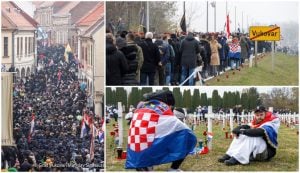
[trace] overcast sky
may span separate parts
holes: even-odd
[[[242,23],[245,31],[247,27],[255,24],[264,25],[268,26],[268,25],[281,23],[286,22],[295,22],[299,23],[299,2],[295,1],[277,1],[271,0],[251,1],[227,1],[227,7],[231,23],[230,27],[231,31],[235,31],[235,6],[236,8],[236,27],[237,29],[239,24],[242,29]],[[206,32],[206,5],[207,1],[186,1],[186,15],[187,17],[191,15],[191,12],[195,16],[192,21],[192,24],[190,29],[194,29],[196,31],[201,31]],[[216,25],[217,31],[223,31],[226,18],[226,1],[220,0],[216,2]],[[214,31],[214,9],[211,5],[211,1],[209,1],[209,31],[212,32]],[[182,16],[183,12],[183,1],[177,2],[178,6],[178,10],[177,12],[178,16]],[[243,23],[242,20],[242,15],[243,17]]]

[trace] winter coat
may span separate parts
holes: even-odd
[[[156,44],[158,46],[160,53],[160,60],[163,65],[168,64],[166,63],[170,63],[170,55],[171,55],[170,51],[169,44],[164,42],[164,41],[159,39],[155,41],[154,44]]]
[[[175,66],[179,66],[180,64],[180,54],[179,49],[180,51],[180,46],[179,41],[175,38],[173,38],[169,40],[169,43],[173,48],[175,55],[174,61],[173,62]]]
[[[180,47],[181,57],[181,66],[183,66],[187,68],[195,68],[197,65],[197,55],[199,52],[200,54],[199,43],[192,35],[188,35],[181,43]]]
[[[243,37],[245,36],[241,37],[240,43],[241,49],[241,58],[244,59],[248,58],[248,54],[249,46],[247,41],[245,37]]]
[[[125,74],[128,69],[128,65],[126,61],[126,59],[123,53],[118,50],[117,49],[114,45],[106,43],[106,84],[109,85],[122,85],[122,75]]]
[[[127,61],[128,67],[128,71],[124,74],[123,79],[123,84],[130,85],[138,85],[139,83],[140,73],[140,69],[142,65],[143,61],[143,56],[141,48],[133,42],[128,42],[126,46],[119,50],[124,54],[124,55]]]
[[[139,45],[142,49],[144,60],[141,70],[141,72],[148,73],[155,73],[158,66],[158,64],[160,60],[160,55],[158,47],[154,44],[153,45],[152,39],[146,39],[139,44]]]
[[[225,61],[227,56],[226,53],[226,38],[225,37],[222,37],[218,38],[218,43],[223,47],[219,49],[219,54],[220,60],[221,60]]]
[[[216,41],[218,40],[212,40],[211,42],[210,40],[211,55],[211,60],[210,65],[220,65],[220,61],[218,49],[220,49],[222,46]]]
[[[208,41],[204,39],[200,39],[199,43],[200,47],[201,47],[205,50],[204,51],[201,55],[202,59],[205,64],[209,64],[210,62],[211,51],[209,42]]]

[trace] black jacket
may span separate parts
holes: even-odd
[[[208,41],[204,39],[200,39],[199,43],[200,47],[202,47],[204,50],[202,54],[201,54],[203,62],[206,64],[210,64],[211,51],[209,42]]]
[[[128,67],[128,72],[127,70],[123,77],[123,84],[126,85],[138,85],[138,83],[136,80],[136,72],[138,68],[138,64],[137,55],[138,49],[136,45],[131,45],[124,47],[119,50],[124,54],[127,61]]]
[[[160,55],[158,47],[154,44],[153,43],[151,39],[145,39],[144,41],[139,44],[139,45],[142,49],[144,58],[144,61],[141,70],[141,72],[146,72],[144,73],[151,72],[156,72],[157,67],[160,60]]]
[[[189,68],[195,68],[197,65],[197,54],[200,53],[200,48],[199,50],[198,42],[192,35],[188,35],[182,42],[180,46],[181,58],[181,66],[183,66]]]
[[[122,52],[118,51],[116,47],[111,44],[106,43],[106,84],[109,85],[122,85],[122,77],[124,73],[128,70],[128,65],[126,61],[126,59]]]

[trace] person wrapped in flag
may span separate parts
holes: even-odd
[[[239,41],[237,37],[235,35],[230,43],[229,41],[228,44],[229,49],[228,56],[229,60],[230,58],[230,63],[231,69],[239,69],[240,62],[241,58],[241,49]]]
[[[140,102],[132,118],[129,130],[127,152],[127,159],[125,165],[125,169],[135,169],[138,171],[151,171],[154,165],[158,165],[166,163],[172,162],[170,170],[178,171],[180,166],[188,154],[193,150],[196,145],[197,140],[192,130],[177,118],[172,111],[172,108],[175,104],[174,96],[171,91],[166,91],[163,90],[152,93],[144,94],[145,101]]]
[[[268,161],[276,155],[276,151],[278,144],[277,140],[278,130],[280,126],[280,119],[270,112],[266,111],[265,107],[261,106],[255,110],[255,115],[253,121],[248,125],[242,125],[235,128],[232,132],[236,136],[233,140],[229,148],[224,156],[218,159],[219,162],[223,162],[227,165],[247,164],[251,161]]]

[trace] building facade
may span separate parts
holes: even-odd
[[[93,99],[94,105],[94,111],[97,116],[103,115],[104,99],[104,53],[104,36],[105,32],[104,21],[104,3],[98,3],[93,10],[76,23],[77,30],[81,32],[78,36],[78,59],[82,65],[80,69],[80,77],[82,80],[87,82],[87,88]]]
[[[78,33],[75,24],[77,22],[96,6],[101,2],[94,1],[53,1],[51,2],[47,1],[41,2],[43,3],[38,2],[34,2],[36,6],[36,9],[34,17],[39,23],[39,27],[41,27],[43,31],[47,33],[48,38],[47,39],[48,43],[53,44],[58,44],[65,45],[69,44],[73,52],[75,53],[78,51],[77,47]]]
[[[35,68],[36,56],[36,36],[37,22],[24,12],[18,6],[12,2],[2,2],[2,27],[1,29],[2,33],[3,47],[2,60],[2,64],[6,66],[6,70],[7,69],[14,67],[15,72],[17,72],[16,77],[18,78],[22,78],[26,76],[30,75]]]

